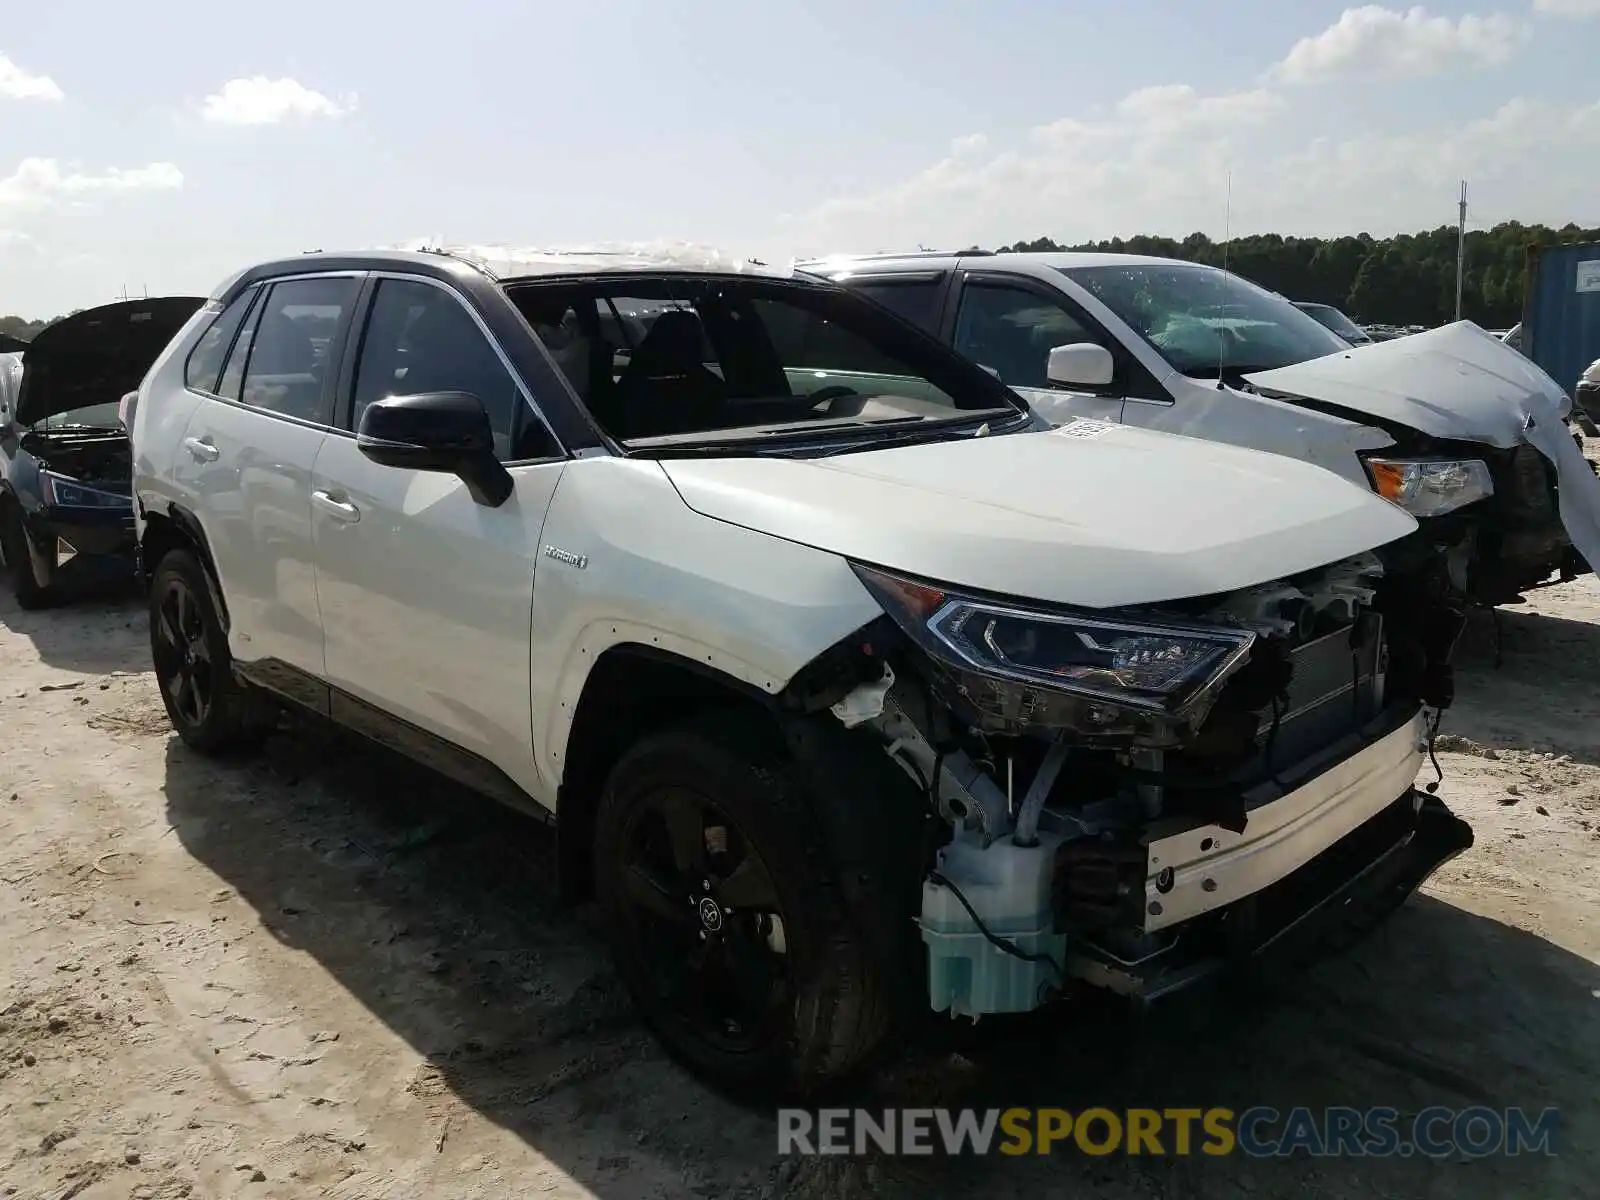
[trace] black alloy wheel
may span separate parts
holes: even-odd
[[[152,578],[149,601],[152,660],[163,701],[173,727],[187,745],[202,753],[219,755],[255,749],[273,727],[276,711],[262,695],[235,677],[226,633],[219,618],[202,565],[189,550],[172,550],[163,557]]]
[[[154,629],[154,657],[157,675],[170,711],[178,723],[190,726],[202,726],[212,710],[214,687],[214,670],[198,600],[188,580],[176,574],[168,576],[156,603],[157,618]]]
[[[748,839],[707,796],[670,785],[641,796],[624,828],[621,864],[629,935],[649,965],[663,1015],[719,1056],[758,1055],[783,1034],[784,1014],[793,1003],[783,910],[770,871]]]
[[[737,713],[710,712],[680,725],[646,735],[622,757],[607,780],[596,815],[593,840],[594,889],[607,927],[617,971],[645,1020],[671,1055],[706,1081],[741,1098],[818,1093],[855,1072],[874,1055],[892,1022],[888,955],[872,951],[867,919],[845,893],[823,809],[838,798],[816,794],[770,724]],[[908,940],[915,935],[908,922],[895,936]]]

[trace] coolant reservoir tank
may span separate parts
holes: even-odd
[[[960,890],[979,918],[975,922],[952,889],[929,878],[923,882],[921,933],[928,948],[930,1004],[933,1010],[967,1016],[1026,1012],[1038,1007],[1061,983],[1057,967],[1064,963],[1067,938],[1054,932],[1051,905],[1053,863],[1062,835],[1041,832],[1036,846],[1020,847],[1003,837],[985,849],[974,835],[960,834],[938,853],[936,873]],[[991,933],[1037,959],[1029,962],[1002,950],[986,938],[977,921]]]

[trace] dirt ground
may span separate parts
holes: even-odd
[[[553,838],[528,822],[380,754],[313,731],[286,731],[253,763],[221,767],[188,754],[170,734],[147,665],[145,618],[138,604],[104,600],[34,615],[0,603],[0,1195],[34,1198],[326,1197],[361,1198],[918,1196],[980,1197],[1593,1197],[1600,1147],[1600,589],[1592,578],[1549,591],[1503,617],[1504,666],[1495,668],[1491,621],[1475,621],[1464,647],[1458,706],[1448,715],[1442,795],[1476,826],[1478,842],[1368,942],[1245,1012],[1179,1008],[1132,1023],[1067,1012],[1047,1037],[1035,1031],[960,1057],[928,1052],[862,1086],[871,1104],[1397,1106],[1559,1106],[1564,1117],[1557,1158],[1426,1160],[1092,1159],[1070,1151],[1036,1159],[780,1161],[772,1113],[734,1107],[669,1064],[630,1014],[588,915],[562,912],[554,898]]]

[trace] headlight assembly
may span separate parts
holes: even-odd
[[[967,696],[993,715],[1103,734],[1149,732],[1158,726],[1198,724],[1223,681],[1247,660],[1255,634],[1227,627],[1187,626],[1109,614],[1054,610],[968,596],[857,565],[857,574],[911,638],[943,665],[963,676]]]
[[[129,496],[95,488],[54,472],[41,470],[39,474],[40,490],[47,504],[53,506],[81,508],[127,508],[132,506]]]
[[[1491,496],[1494,490],[1491,475],[1483,460],[1443,460],[1368,458],[1365,465],[1377,493],[1417,517],[1439,516]]]

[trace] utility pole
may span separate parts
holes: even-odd
[[[1462,180],[1459,204],[1458,244],[1456,267],[1455,298],[1455,320],[1459,322],[1462,318],[1462,301],[1465,247],[1465,238],[1467,215],[1467,188],[1466,181]]]

